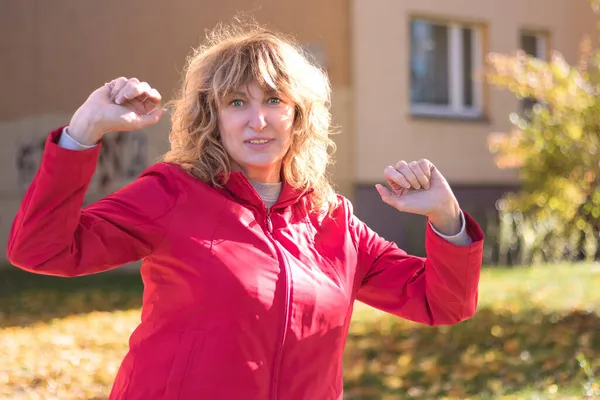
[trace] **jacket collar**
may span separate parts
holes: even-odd
[[[232,195],[243,202],[244,202],[259,208],[264,208],[264,203],[246,176],[242,172],[234,171],[230,173],[229,178],[224,184],[225,189]],[[272,209],[284,208],[297,202],[303,197],[312,192],[314,190],[303,191],[293,187],[284,179],[282,179],[282,188],[279,199]],[[222,175],[221,177],[222,181],[224,178]]]

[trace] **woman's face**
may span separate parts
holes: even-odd
[[[292,143],[292,131],[294,119],[294,105],[278,94],[264,92],[256,82],[251,82],[225,98],[219,109],[219,127],[221,139],[225,148],[233,162],[233,169],[243,172],[251,179],[263,182],[274,183],[280,181],[282,161]]]

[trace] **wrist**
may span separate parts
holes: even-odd
[[[74,140],[82,145],[91,146],[98,144],[104,134],[97,126],[93,121],[89,119],[81,120],[77,118],[73,118],[68,126],[68,135]]]
[[[461,211],[457,202],[451,206],[443,210],[437,211],[429,215],[428,218],[437,231],[446,236],[453,236],[459,233],[462,228],[462,221],[460,217]]]

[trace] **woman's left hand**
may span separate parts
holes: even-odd
[[[392,190],[378,184],[376,187],[384,202],[403,212],[418,214],[428,217],[430,221],[442,234],[451,235],[457,234],[461,230],[460,207],[448,183],[439,171],[429,160],[422,159],[418,161],[407,162],[401,159],[395,166],[389,166],[385,168],[384,175]]]

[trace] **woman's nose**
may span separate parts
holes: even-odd
[[[258,132],[262,131],[266,126],[266,121],[265,114],[263,109],[261,105],[253,107],[251,113],[249,121],[248,126],[255,131]]]

